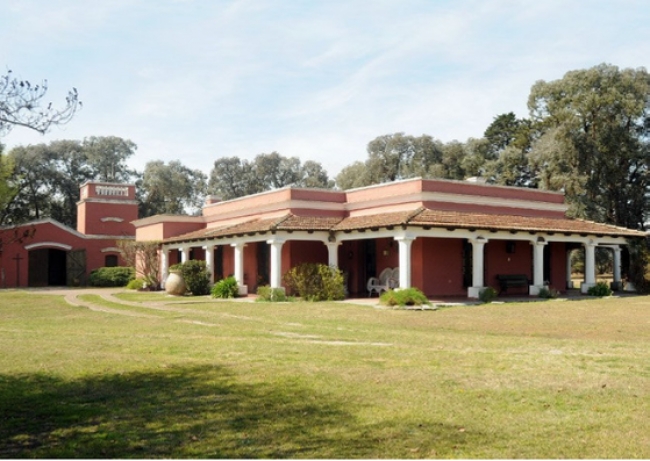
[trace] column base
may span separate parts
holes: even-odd
[[[530,285],[529,288],[529,295],[532,296],[538,296],[542,288],[549,288],[545,285]]]
[[[241,296],[247,296],[248,294],[248,289],[247,285],[239,285],[238,288],[238,295]]]
[[[616,282],[612,282],[610,283],[610,287],[612,290],[613,291],[622,291],[623,289],[623,283],[620,281]]]
[[[475,287],[468,287],[468,298],[477,299],[479,299],[480,293],[482,290],[486,288],[487,287],[482,286],[479,286]]]
[[[580,288],[582,294],[587,294],[589,288],[593,287],[597,284],[596,283],[592,283],[582,282]]]

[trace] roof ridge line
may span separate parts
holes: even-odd
[[[407,215],[406,219],[405,219],[403,224],[410,224],[410,221],[428,209],[422,206],[421,206],[416,209]]]
[[[271,226],[272,231],[273,230],[277,230],[278,227],[293,216],[294,216],[292,212],[287,213],[287,214],[276,219]]]

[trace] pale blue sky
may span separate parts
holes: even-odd
[[[603,62],[623,67],[650,67],[650,3],[644,0],[496,0],[492,1],[450,0],[325,0],[321,1],[203,0],[0,0],[0,66],[27,80],[49,80],[48,100],[60,105],[69,87],[76,87],[85,106],[67,126],[54,128],[45,136],[18,127],[0,141],[8,146],[109,135],[132,139],[139,147],[130,165],[141,171],[149,160],[179,160],[185,165],[209,173],[216,158],[235,155],[249,160],[259,153],[277,151],[283,155],[321,162],[332,178],[346,165],[366,158],[366,144],[377,136],[397,132],[415,135],[427,134],[446,142],[480,136],[496,115],[511,111],[525,117],[528,93],[535,80],[556,80],[569,70],[588,68]]]

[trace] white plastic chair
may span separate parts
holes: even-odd
[[[367,282],[367,286],[368,296],[369,297],[372,295],[373,291],[377,293],[378,297],[381,293],[381,292],[384,288],[380,283],[378,278],[376,277],[370,277]]]
[[[373,291],[380,295],[382,291],[385,291],[391,288],[389,284],[389,279],[391,278],[393,270],[390,268],[386,268],[380,273],[379,278],[375,277],[369,277],[367,284],[368,296],[370,297],[372,295]]]
[[[400,274],[399,267],[395,267],[392,271],[391,275],[388,281],[388,286],[389,284],[390,289],[394,289],[399,288],[399,276]]]

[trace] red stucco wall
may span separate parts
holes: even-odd
[[[2,240],[5,242],[0,260],[0,287],[28,287],[29,271],[28,265],[29,251],[24,247],[36,247],[32,249],[58,248],[55,244],[68,245],[73,250],[86,249],[86,280],[91,271],[104,266],[106,255],[113,255],[118,256],[118,265],[125,264],[118,251],[101,251],[116,247],[116,239],[112,238],[102,239],[87,239],[70,229],[50,222],[42,222],[32,225],[18,226],[18,232],[21,236],[23,231],[34,229],[33,237],[27,238],[21,242],[17,241],[10,243],[14,238],[15,233],[13,229],[2,231]],[[15,258],[20,257],[18,266],[19,272],[15,271],[17,267]],[[4,281],[1,279],[4,273]]]
[[[499,274],[521,274],[526,275],[532,282],[532,247],[530,243],[526,241],[511,241],[514,245],[514,253],[507,253],[506,249],[508,241],[502,240],[490,240],[485,247],[485,285],[490,286],[499,291],[499,283],[496,277]],[[528,287],[523,288],[509,288],[507,294],[528,294]]]
[[[138,214],[137,205],[114,203],[86,202],[80,204],[78,208],[78,231],[90,235],[135,235],[135,228],[131,222],[138,218]],[[102,221],[102,218],[117,218],[123,221],[106,220]]]
[[[412,269],[413,285],[419,288],[428,296],[466,296],[466,290],[463,286],[462,260],[463,239],[427,238],[417,238],[413,244],[412,253],[415,257],[412,262]]]
[[[551,278],[550,283],[551,287],[561,292],[566,292],[566,281],[567,277],[566,270],[566,243],[552,242],[550,244],[551,258],[550,262],[551,266]]]

